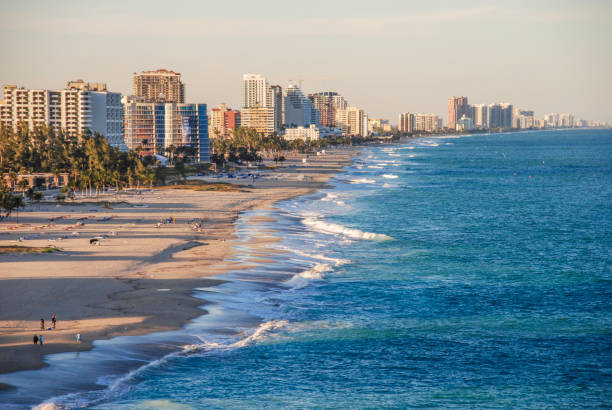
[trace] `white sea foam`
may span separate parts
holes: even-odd
[[[330,265],[323,263],[317,263],[314,267],[308,270],[299,273],[293,276],[293,277],[284,283],[295,289],[303,288],[308,285],[314,280],[322,280],[324,277],[324,273],[329,271],[332,269]]]
[[[368,168],[375,169],[380,169],[384,168],[381,166],[375,165],[372,165],[368,166]]]
[[[247,335],[243,338],[233,343],[227,344],[202,340],[202,343],[196,344],[185,345],[181,353],[186,354],[202,351],[207,351],[215,349],[230,349],[241,348],[264,340],[268,338],[270,332],[287,326],[288,321],[284,320],[273,320],[262,323],[258,326],[253,333]]]
[[[372,179],[364,178],[357,178],[359,179],[354,179],[350,180],[350,183],[355,184],[371,184],[376,183],[376,180]]]
[[[303,223],[320,232],[331,234],[339,234],[352,239],[373,240],[391,240],[392,238],[387,235],[361,231],[361,230],[346,227],[342,225],[331,223],[315,218],[304,218]]]
[[[338,198],[338,195],[333,193],[327,193],[325,197],[321,198],[321,201],[330,201],[334,200]]]
[[[398,177],[397,175],[391,174],[384,174],[382,175],[384,178],[391,179],[397,179]]]
[[[331,257],[321,254],[313,254],[305,252],[300,250],[294,249],[291,251],[299,255],[309,258],[331,262],[336,266],[340,266],[351,262],[351,261],[347,259],[335,258]]]

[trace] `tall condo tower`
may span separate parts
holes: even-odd
[[[452,129],[456,128],[457,121],[464,115],[467,117],[471,117],[471,115],[467,97],[458,97],[452,96],[448,101],[448,128]]]
[[[170,70],[163,69],[159,69],[154,71],[143,71],[139,74],[134,72],[133,79],[133,92],[135,96],[143,97],[146,102],[165,103],[185,103],[185,90],[184,85],[181,81],[181,74]]]
[[[241,112],[241,126],[255,129],[259,132],[265,134],[271,134],[275,132],[280,132],[282,125],[282,104],[283,98],[282,91],[282,87],[275,85],[270,86],[267,82],[265,78],[257,74],[243,74],[243,106]]]

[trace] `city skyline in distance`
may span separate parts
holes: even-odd
[[[597,1],[582,3],[541,1],[534,5],[524,2],[493,6],[486,2],[470,1],[457,8],[450,2],[438,2],[433,7],[424,2],[349,2],[315,2],[287,6],[286,2],[274,1],[251,3],[237,1],[228,6],[184,1],[169,6],[161,2],[145,2],[85,4],[70,1],[57,5],[35,1],[6,5],[0,13],[3,17],[2,37],[11,39],[0,44],[5,60],[0,69],[2,83],[35,88],[61,89],[67,81],[82,78],[87,81],[107,83],[109,90],[131,95],[133,72],[163,68],[180,72],[185,85],[187,102],[206,102],[211,108],[221,102],[237,108],[241,106],[241,78],[244,73],[260,73],[272,83],[286,86],[289,79],[302,82],[304,92],[337,91],[372,117],[383,117],[395,122],[398,112],[432,112],[447,120],[447,101],[451,95],[468,95],[471,104],[511,101],[517,107],[536,111],[538,118],[550,112],[570,112],[583,119],[612,121],[607,97],[612,87],[612,80],[608,74],[612,65],[612,52],[607,44],[612,32],[606,21],[612,10],[609,2]]]

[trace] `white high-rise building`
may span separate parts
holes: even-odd
[[[288,127],[305,127],[312,124],[316,124],[313,120],[315,119],[313,102],[305,96],[301,89],[296,84],[291,84],[285,89],[284,102],[284,124]]]
[[[243,74],[243,108],[262,107],[267,107],[267,100],[268,84],[265,78],[257,74]]]
[[[488,110],[488,106],[484,104],[475,104],[471,107],[473,107],[473,124],[475,128],[485,129],[489,127]]]
[[[276,85],[270,86],[267,82],[265,78],[257,74],[243,74],[243,106],[241,112],[241,126],[255,129],[259,132],[266,134],[270,134],[281,131],[282,125],[282,88]]]
[[[121,94],[107,91],[105,85],[99,84],[91,85],[80,80],[69,84],[69,88],[62,90],[31,90],[10,85],[4,87],[4,98],[0,103],[0,122],[3,126],[16,130],[20,123],[24,123],[31,129],[38,126],[47,125],[52,127],[57,131],[62,130],[69,136],[81,136],[87,129],[93,133],[99,133],[109,140],[110,144],[121,149],[126,149],[123,138]]]

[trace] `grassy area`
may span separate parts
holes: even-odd
[[[23,254],[42,253],[46,253],[61,252],[61,249],[53,246],[39,247],[33,247],[13,245],[9,245],[5,246],[0,246],[0,254]]]
[[[244,190],[244,186],[231,184],[227,183],[212,183],[204,181],[194,180],[189,180],[184,183],[175,185],[168,185],[157,187],[155,188],[160,189],[186,189],[198,191],[210,191],[233,192],[241,192]]]

